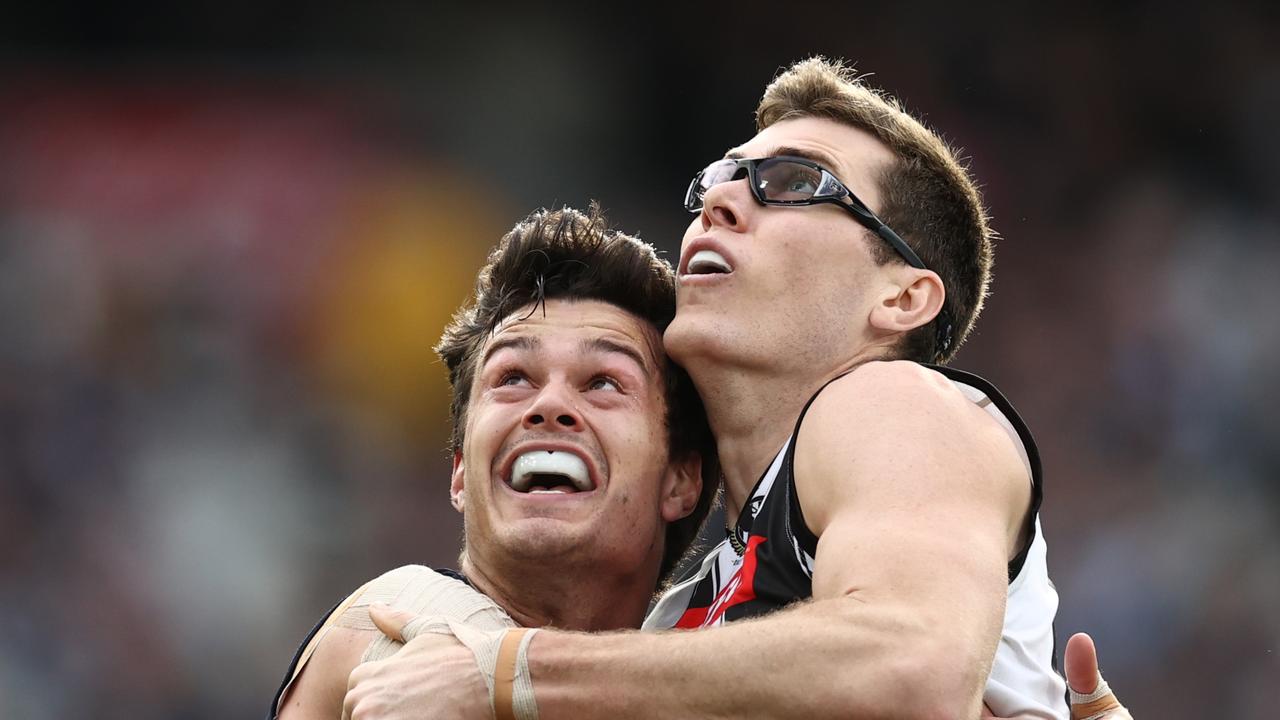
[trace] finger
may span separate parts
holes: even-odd
[[[341,720],[351,720],[358,697],[355,692],[350,689],[349,688],[343,699],[343,708]]]
[[[1071,716],[1073,720],[1099,720],[1106,718],[1116,720],[1129,716],[1102,678],[1098,666],[1096,648],[1092,638],[1083,632],[1070,637],[1066,651],[1065,667],[1071,698]]]
[[[347,686],[343,701],[342,720],[351,720],[356,705],[360,696],[357,690],[357,686],[371,671],[371,666],[376,665],[377,661],[359,665],[349,674]]]
[[[352,690],[367,676],[373,673],[375,667],[382,664],[382,660],[359,664],[349,673],[347,687],[348,693]]]
[[[369,607],[369,615],[377,629],[392,640],[406,643],[416,635],[413,628],[405,629],[417,616],[406,611],[395,609],[383,603],[372,603]]]
[[[1095,645],[1091,637],[1085,633],[1077,633],[1070,638],[1067,644],[1064,664],[1067,680],[1070,687],[1077,692],[1086,695],[1093,692],[1097,687],[1100,678]]]

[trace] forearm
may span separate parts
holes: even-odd
[[[569,718],[650,718],[654,717],[735,718],[839,717],[843,718],[978,717],[982,687],[991,659],[982,646],[966,652],[941,623],[924,621],[904,608],[879,608],[846,598],[807,603],[762,619],[704,631],[594,635],[543,632],[530,645],[529,660],[540,715],[546,720]]]

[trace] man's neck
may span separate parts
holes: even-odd
[[[835,363],[828,369],[802,373],[796,372],[772,373],[732,366],[718,362],[692,361],[687,368],[702,398],[714,436],[724,479],[727,521],[732,526],[756,483],[793,431],[795,422],[807,402],[825,383],[876,357],[859,355],[844,362]]]
[[[514,621],[525,627],[551,626],[563,629],[590,632],[640,627],[657,582],[656,563],[652,572],[624,576],[599,572],[599,562],[588,568],[558,564],[520,562],[499,563],[497,567],[463,553],[461,570],[476,589],[488,596],[507,611]]]

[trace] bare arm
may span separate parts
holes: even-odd
[[[887,364],[860,370],[831,385],[808,412],[797,447],[796,476],[807,524],[820,537],[813,584],[814,600],[762,619],[699,632],[592,636],[543,633],[533,640],[529,655],[536,696],[544,718],[591,717],[978,717],[982,689],[1000,636],[1007,580],[1006,564],[1014,549],[1030,499],[1029,481],[1010,438],[958,393],[916,366]]]
[[[394,655],[402,645],[384,638],[371,621],[368,608],[372,602],[383,602],[407,612],[426,613],[465,622],[481,629],[505,628],[513,625],[508,615],[491,600],[463,583],[422,566],[408,565],[393,569],[364,585],[340,604],[326,620],[309,647],[303,651],[299,673],[281,701],[279,716],[284,720],[319,718],[334,720],[343,716],[344,701],[352,672],[364,660],[380,660]]]
[[[343,701],[351,671],[358,665],[369,643],[382,635],[375,630],[364,630],[341,627],[329,627],[319,640],[309,659],[282,699],[279,711],[279,720],[336,720],[342,716]]]
[[[1029,505],[1030,481],[1012,440],[986,415],[935,374],[911,364],[876,363],[833,383],[810,408],[797,445],[796,478],[807,524],[818,538],[812,600],[762,618],[694,632],[587,634],[544,631],[532,639],[528,660],[540,718],[880,718],[976,718],[981,694],[1001,631],[1008,570]],[[448,660],[473,680],[479,677],[469,651],[445,635],[412,639],[413,657],[384,662],[359,695],[371,709],[358,718],[469,718],[489,715],[488,698],[477,692],[455,693],[464,675],[421,671]]]

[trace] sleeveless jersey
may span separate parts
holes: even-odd
[[[708,627],[767,613],[812,596],[812,578],[817,540],[803,519],[794,479],[794,448],[803,417],[821,389],[803,407],[792,434],[757,483],[729,536],[664,594],[645,620],[644,629]],[[1042,494],[1041,466],[1034,440],[1015,410],[995,388],[977,376],[941,366],[926,365],[950,379],[965,396],[988,412],[1014,438],[1032,483],[1031,511],[1028,518],[1028,541],[1008,566],[1009,585],[1003,632],[983,699],[999,716],[1025,716],[1067,720],[1065,682],[1058,672],[1053,627],[1058,599],[1047,572],[1046,547],[1038,517]]]

